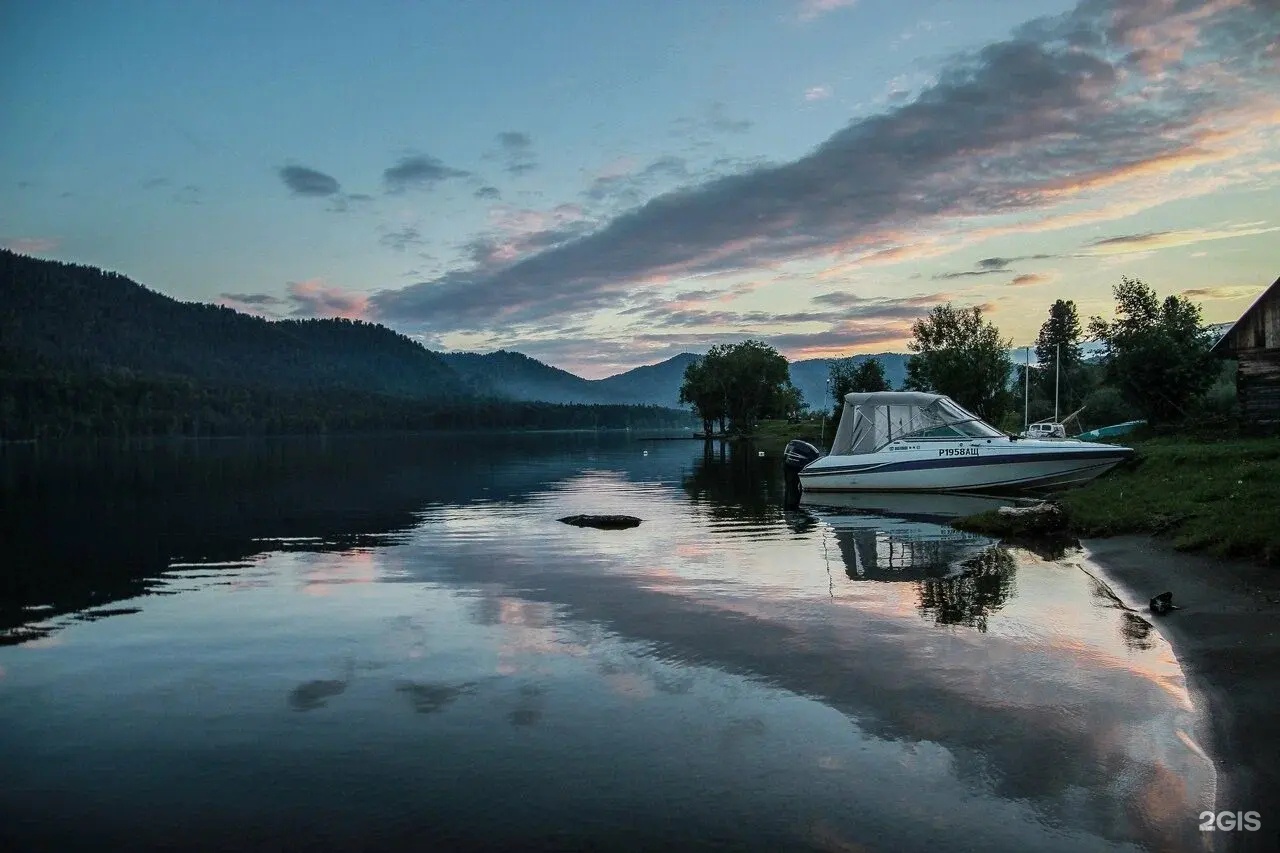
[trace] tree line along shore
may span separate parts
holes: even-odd
[[[1135,460],[1088,484],[1057,494],[1069,534],[1085,537],[1138,533],[1166,537],[1176,548],[1280,566],[1280,436],[1248,434],[1240,425],[1233,362],[1212,356],[1214,337],[1205,330],[1199,306],[1182,296],[1159,297],[1149,285],[1126,277],[1114,288],[1115,312],[1112,318],[1092,317],[1085,327],[1072,301],[1058,300],[1051,304],[1035,345],[1035,367],[1015,364],[1011,345],[979,309],[940,305],[914,324],[904,389],[943,393],[1011,434],[1025,423],[1083,408],[1082,419],[1094,426],[1144,419],[1148,424],[1122,441],[1137,450]],[[754,341],[718,349],[715,357],[689,367],[682,393],[706,426],[719,425],[723,433],[777,449],[792,437],[823,445],[831,439],[846,392],[892,390],[874,359],[846,359],[833,363],[829,380],[832,408],[806,409],[782,380],[774,387],[745,394],[740,389],[760,376],[780,376],[757,369],[773,357],[765,345]],[[968,529],[1000,536],[1023,533],[1007,520],[990,514],[959,522]],[[1086,360],[1082,353],[1086,338],[1101,345],[1098,357]],[[743,410],[751,399],[765,401],[757,410]]]

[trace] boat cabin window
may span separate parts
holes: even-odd
[[[912,433],[908,436],[911,438],[948,438],[963,437],[966,435],[956,428],[950,425],[943,425]]]

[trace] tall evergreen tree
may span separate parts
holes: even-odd
[[[1062,403],[1073,409],[1085,392],[1080,383],[1082,356],[1080,344],[1082,336],[1081,325],[1074,301],[1058,299],[1050,306],[1049,316],[1042,325],[1035,346],[1037,359],[1042,368],[1037,381],[1044,395],[1051,399],[1060,392]]]

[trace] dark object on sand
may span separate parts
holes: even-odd
[[[560,522],[579,527],[592,527],[600,529],[626,529],[638,526],[642,520],[636,517],[625,515],[574,515],[565,517],[559,519]]]
[[[1172,602],[1172,593],[1168,591],[1154,597],[1150,601],[1150,609],[1153,614],[1160,615],[1164,615],[1173,610],[1178,609]]]

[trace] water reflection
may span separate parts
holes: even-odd
[[[950,528],[944,523],[948,519],[1009,505],[1017,500],[983,496],[886,493],[851,493],[814,496],[803,510],[830,529],[849,580],[908,583],[915,589],[920,615],[940,625],[959,625],[986,631],[988,615],[1003,606],[1013,591],[1017,565],[1007,550],[995,546],[991,539]]]
[[[986,632],[989,615],[1002,607],[1013,593],[1016,564],[1011,554],[1002,548],[992,547],[963,564],[963,572],[954,576],[942,578],[927,578],[918,582],[921,614],[933,618],[939,625],[964,625]]]
[[[348,661],[342,677],[337,679],[323,679],[304,682],[291,690],[288,697],[289,706],[296,711],[309,711],[324,707],[328,700],[345,692],[351,682],[354,672],[354,666]]]
[[[29,840],[65,848],[79,826],[105,846],[160,847],[197,827],[221,847],[264,846],[274,831],[297,846],[393,849],[407,838],[480,849],[591,847],[830,849],[834,845],[903,849],[1197,849],[1204,840],[1188,817],[1212,797],[1212,767],[1192,749],[1199,722],[1167,643],[1105,599],[1079,567],[950,529],[946,516],[976,510],[967,496],[850,496],[783,511],[778,462],[729,448],[596,437],[542,438],[482,452],[466,441],[413,439],[261,448],[266,460],[236,459],[229,446],[108,461],[96,482],[89,461],[30,460],[19,478],[27,502],[6,515],[23,583],[5,602],[7,626],[46,638],[0,650],[0,741],[24,787],[0,794],[0,816],[23,815]],[[626,532],[567,528],[554,519],[577,512],[629,512],[646,522]],[[99,539],[96,546],[57,543],[57,531],[75,528]],[[75,555],[101,553],[101,574],[85,572]],[[64,819],[40,818],[54,790]],[[129,618],[76,619],[119,610]]]
[[[446,683],[424,683],[406,682],[395,688],[409,699],[415,711],[421,714],[432,714],[440,711],[463,696],[473,694],[478,683],[473,681],[454,684]]]

